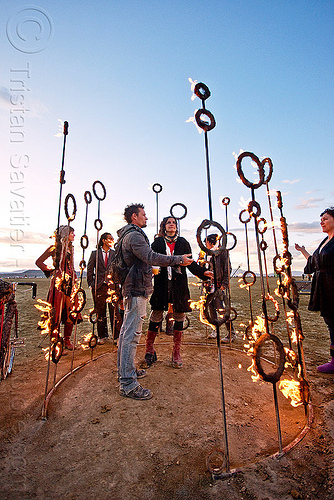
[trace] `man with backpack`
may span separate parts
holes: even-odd
[[[193,260],[190,254],[172,256],[159,254],[152,250],[148,239],[142,228],[146,227],[147,219],[143,204],[131,204],[124,209],[124,218],[128,224],[117,232],[119,239],[117,244],[121,249],[122,257],[127,269],[126,276],[122,278],[122,292],[124,303],[124,318],[119,338],[117,363],[120,386],[120,392],[122,396],[138,400],[147,400],[152,397],[152,393],[149,389],[145,389],[138,383],[138,378],[143,378],[146,374],[145,370],[136,370],[134,362],[137,346],[141,336],[143,320],[146,316],[146,306],[148,297],[152,292],[152,265],[164,267],[171,266],[188,266]]]

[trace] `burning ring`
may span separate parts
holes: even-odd
[[[82,288],[78,288],[75,293],[73,298],[73,302],[74,302],[76,298],[78,301],[78,305],[71,308],[71,312],[73,313],[77,313],[81,312],[84,307],[86,303],[86,293],[84,289]]]
[[[160,193],[162,190],[163,189],[161,184],[157,183],[155,183],[154,185],[153,183],[152,189],[156,194]]]
[[[102,229],[103,225],[102,220],[100,218],[96,218],[98,219],[95,219],[94,224],[95,229],[99,231],[100,230]]]
[[[86,267],[86,261],[83,259],[82,259],[79,264],[80,269],[84,270]]]
[[[172,205],[170,209],[170,214],[174,219],[179,220],[180,220],[186,217],[187,213],[187,208],[184,204],[180,203],[176,203]],[[173,213],[173,208],[177,207],[175,206],[181,206],[184,210],[184,214],[182,216],[178,217],[176,217]]]
[[[256,276],[254,272],[249,270],[244,272],[242,278],[245,285],[250,286],[254,285],[256,281]],[[247,279],[250,275],[252,277],[252,281],[247,281]]]
[[[268,227],[267,222],[264,218],[259,218],[257,221],[257,227],[258,231],[260,234],[264,234],[266,231]],[[261,230],[260,225],[260,224],[263,223],[263,226]]]
[[[92,324],[96,324],[98,319],[97,314],[97,312],[94,308],[90,313],[89,319]]]
[[[248,211],[251,217],[252,217],[256,218],[260,216],[261,212],[261,208],[259,203],[254,200],[253,200],[249,202],[248,207]],[[256,211],[254,213],[254,209],[255,207]]]
[[[266,159],[262,160],[263,168],[267,163],[269,166],[269,172],[267,177],[265,178],[264,183],[268,184],[271,179],[273,171],[273,164],[271,159],[269,158],[264,158]]]
[[[90,338],[88,343],[90,348],[92,349],[96,347],[98,340],[97,336],[94,334],[92,334]]]
[[[245,209],[240,212],[239,217],[240,222],[246,224],[250,222],[251,218],[247,209]],[[242,219],[243,214],[248,214],[248,218],[245,220]]]
[[[270,294],[266,294],[265,299],[265,301],[271,301],[273,304],[275,308],[275,316],[271,317],[267,314],[269,313],[266,314],[268,321],[272,323],[277,321],[279,317],[280,312],[278,303]],[[264,301],[262,305],[263,307],[263,312],[265,315],[264,306],[265,302]]]
[[[87,249],[89,245],[89,240],[87,235],[85,233],[82,237],[81,235],[80,244],[82,249]]]
[[[279,380],[284,370],[285,360],[285,353],[283,345],[279,338],[277,336],[264,333],[256,342],[254,345],[254,352],[253,356],[258,373],[263,380],[268,382],[275,383]],[[266,373],[263,368],[261,364],[261,349],[264,343],[270,339],[276,346],[279,354],[279,362],[277,370],[274,372]]]
[[[226,233],[222,226],[217,222],[210,220],[204,219],[197,230],[196,236],[199,247],[206,253],[212,256],[217,256],[221,254],[226,248],[227,238]],[[203,229],[208,230],[212,226],[216,227],[221,233],[220,241],[222,245],[215,250],[209,249],[204,245],[201,239],[201,233]]]
[[[76,201],[73,195],[71,194],[67,194],[64,205],[65,213],[66,217],[68,221],[73,221],[75,218],[76,213],[77,209]],[[69,215],[68,208],[68,204],[70,199],[72,200],[73,204],[73,206],[72,215]]]
[[[93,186],[92,185],[93,192],[95,196],[99,201],[103,201],[106,197],[106,189],[103,183],[99,181],[94,181]],[[101,186],[103,193],[102,197],[98,195],[98,194],[96,190],[96,185],[98,184]]]
[[[206,84],[199,82],[201,83],[197,83],[194,88],[194,94],[198,97],[203,101],[209,98],[211,94],[211,93],[209,89]]]
[[[188,316],[186,316],[185,319],[183,327],[183,331],[187,329],[188,327],[189,329],[190,324],[190,320]]]
[[[236,165],[238,174],[244,185],[245,185],[250,188],[255,189],[259,188],[264,182],[264,170],[262,162],[259,159],[254,153],[248,152],[243,152],[243,153],[239,155]],[[259,177],[259,182],[257,183],[253,183],[246,178],[242,170],[241,163],[242,159],[246,157],[249,157],[256,163],[258,167]]]
[[[221,305],[223,298],[223,294],[222,290],[218,289],[213,292],[208,294],[205,304],[204,309],[204,313],[205,317],[209,323],[216,326],[220,326],[228,320],[229,320],[230,310],[229,308],[226,308],[225,312],[223,317],[217,314],[217,309],[214,302],[219,301]]]
[[[227,459],[225,454],[223,450],[218,449],[212,451],[207,458],[206,462],[208,471],[212,474],[220,474],[224,471],[226,470]]]
[[[277,253],[273,259],[273,264],[274,270],[277,274],[281,274],[283,271],[284,265],[282,261],[282,257],[278,254]],[[281,265],[279,268],[277,262],[279,260],[281,261]]]
[[[230,199],[229,197],[225,197],[222,199],[222,203],[224,206],[228,206],[230,203]]]
[[[195,117],[197,125],[202,129],[207,132],[213,129],[216,125],[215,119],[212,113],[209,111],[205,109],[200,109],[195,113]],[[210,121],[209,123],[201,119],[201,115],[205,115]]]
[[[237,239],[235,235],[235,234],[228,232],[226,232],[226,235],[230,235],[233,239],[234,241],[231,247],[227,248],[225,249],[229,251],[230,251],[235,248],[235,247],[237,243]]]
[[[53,343],[51,347],[51,358],[53,363],[57,364],[61,357],[63,352],[64,342],[62,337],[61,337]]]
[[[91,203],[92,201],[92,196],[90,192],[91,191],[85,191],[84,196],[84,200],[87,205]]]

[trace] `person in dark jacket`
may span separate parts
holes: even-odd
[[[323,232],[327,233],[327,237],[321,242],[319,246],[311,256],[304,247],[295,243],[295,248],[302,253],[307,260],[307,264],[304,270],[304,274],[313,274],[310,299],[308,309],[312,311],[320,311],[329,331],[331,343],[330,350],[331,361],[317,367],[318,371],[328,374],[334,374],[334,237],[334,207],[330,207],[320,214],[321,219],[320,223]]]
[[[111,234],[107,232],[102,234],[99,241],[97,250],[92,251],[87,266],[87,282],[92,291],[94,305],[97,315],[98,344],[104,344],[108,338],[108,329],[106,311],[108,306],[110,322],[114,341],[118,338],[122,320],[118,307],[118,303],[114,304],[106,300],[110,298],[109,291],[108,268],[112,259],[114,252],[112,248],[114,240]]]
[[[156,351],[154,349],[154,342],[163,318],[163,312],[168,310],[170,304],[172,304],[174,321],[172,361],[173,368],[182,368],[182,361],[180,353],[181,340],[183,331],[183,323],[185,319],[185,313],[191,311],[190,304],[190,295],[188,284],[186,269],[175,268],[167,267],[160,270],[158,274],[154,276],[154,289],[150,301],[152,310],[147,334],[145,360],[146,367],[150,367],[157,359]],[[170,216],[164,218],[160,225],[159,235],[154,241],[151,246],[153,251],[167,255],[174,255],[191,254],[191,249],[190,245],[186,239],[178,235],[176,218]],[[205,269],[193,261],[187,268],[196,276],[202,279],[213,276],[212,272]]]
[[[220,255],[214,256],[214,260],[215,264],[217,280],[217,288],[220,288],[223,292],[228,291],[230,286],[229,282],[231,269],[231,265],[228,254],[228,250],[224,250]],[[228,333],[226,337],[222,338],[221,342],[226,343],[232,342],[236,339],[236,335],[232,321],[226,321],[225,324]],[[219,245],[219,238],[218,234],[211,234],[206,237],[205,242],[207,248],[215,250]],[[204,262],[207,263],[209,269],[213,269],[212,260],[210,254]],[[210,335],[211,338],[216,338],[217,333],[214,330]]]
[[[148,239],[142,228],[146,227],[147,219],[143,204],[133,204],[127,206],[124,211],[124,217],[128,224],[116,232],[122,241],[122,256],[128,268],[128,272],[122,287],[122,292],[124,303],[124,317],[119,339],[117,360],[118,374],[120,385],[120,395],[138,400],[146,400],[152,397],[151,391],[142,387],[138,382],[138,378],[143,378],[146,374],[145,370],[136,370],[134,362],[137,347],[141,334],[143,321],[146,316],[146,308],[148,296],[152,293],[152,265],[159,266],[188,266],[193,262],[190,253],[181,255],[162,255],[153,251],[150,246]]]

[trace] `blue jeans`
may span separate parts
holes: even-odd
[[[137,387],[139,384],[137,380],[136,370],[134,361],[138,344],[141,336],[143,322],[146,316],[146,311],[147,299],[141,295],[140,297],[124,298],[124,317],[119,337],[117,359],[117,363],[120,385],[120,390],[123,390],[127,394]]]

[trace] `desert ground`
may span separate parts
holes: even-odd
[[[115,500],[186,499],[274,500],[279,499],[334,499],[334,429],[333,376],[320,374],[315,367],[327,361],[329,353],[329,337],[323,321],[318,315],[307,310],[308,295],[301,295],[299,308],[304,335],[303,348],[310,391],[310,405],[307,418],[303,405],[295,407],[278,391],[279,420],[284,453],[279,454],[279,442],[272,384],[261,381],[253,382],[249,370],[252,358],[247,355],[243,333],[249,318],[248,292],[240,289],[237,278],[231,280],[232,303],[238,314],[234,324],[238,334],[234,344],[221,346],[222,376],[221,380],[217,341],[209,337],[211,329],[200,322],[198,310],[189,313],[190,327],[185,331],[182,349],[183,368],[177,371],[171,367],[171,338],[161,331],[157,341],[158,360],[141,382],[154,393],[150,401],[136,401],[119,396],[116,374],[117,346],[111,341],[92,350],[80,348],[61,358],[57,365],[50,363],[47,393],[62,379],[47,404],[47,418],[41,418],[45,392],[47,365],[44,349],[48,350],[48,338],[43,338],[36,328],[40,315],[29,291],[18,290],[19,336],[25,339],[24,346],[17,349],[12,373],[0,383],[0,496],[1,500],[46,499],[111,499]],[[217,480],[209,470],[219,467],[223,449],[226,461],[226,442],[223,422],[226,417],[229,468],[230,474],[221,474]],[[84,336],[93,330],[87,318],[92,298],[87,290],[86,318],[77,328],[77,343],[84,343]],[[36,279],[38,286],[37,297],[45,299],[49,283],[48,279]],[[138,365],[144,356],[146,321],[137,355]],[[198,300],[199,288],[191,278],[192,299]],[[284,323],[277,324],[277,334],[284,342]]]

